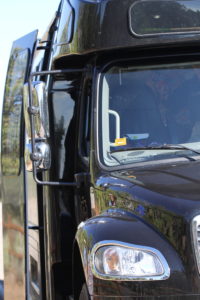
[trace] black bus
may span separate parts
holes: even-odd
[[[200,0],[62,0],[55,16],[42,39],[37,38],[36,30],[13,43],[8,69],[2,115],[1,148],[1,189],[3,208],[4,300],[101,300],[159,300],[196,300],[200,298],[200,51]]]

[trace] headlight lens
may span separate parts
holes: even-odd
[[[194,217],[192,221],[192,232],[194,247],[196,259],[198,270],[200,274],[200,215],[199,215],[195,217]]]
[[[157,280],[166,279],[169,277],[170,271],[167,263],[164,257],[158,250],[147,247],[145,247],[127,244],[116,242],[116,244],[105,245],[105,244],[96,248],[96,251],[93,251],[93,267],[95,274],[99,277],[107,279],[126,280]],[[117,243],[121,243],[118,246]]]

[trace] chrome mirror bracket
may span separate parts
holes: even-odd
[[[28,113],[34,115],[35,116],[39,114],[39,107],[31,106],[33,107],[28,107]]]
[[[35,162],[37,168],[42,171],[42,170],[46,170],[50,169],[51,163],[51,154],[49,145],[46,143],[41,141],[41,142],[36,143],[35,150],[35,152],[30,154],[30,157],[33,162]]]

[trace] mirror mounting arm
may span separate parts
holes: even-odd
[[[32,84],[32,80],[34,76],[46,76],[62,74],[69,73],[82,73],[87,71],[86,67],[81,69],[67,69],[57,70],[45,71],[35,72],[31,73],[28,82],[28,88],[29,100],[28,111],[30,118],[31,140],[31,144],[32,152],[31,157],[33,169],[33,177],[36,183],[40,185],[53,186],[66,186],[79,187],[79,183],[77,182],[47,181],[43,181],[38,178],[38,173],[37,171],[42,161],[43,165],[43,170],[47,169],[51,168],[50,167],[47,162],[47,166],[45,168],[45,154],[44,156],[42,155],[46,150],[48,154],[48,151],[44,145],[45,142],[39,147],[37,147],[37,141],[35,140],[37,140],[35,136],[35,116],[39,115],[40,112],[39,107],[37,107],[33,105]],[[41,151],[41,153],[37,151],[37,148]]]
[[[37,175],[37,171],[36,167],[33,167],[33,177],[35,181],[38,185],[49,186],[68,186],[77,187],[78,189],[79,185],[79,184],[75,182],[59,182],[43,181],[39,180]],[[36,162],[33,162],[33,166],[35,163]]]

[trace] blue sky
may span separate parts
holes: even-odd
[[[13,41],[26,34],[36,29],[39,29],[39,37],[41,37],[51,20],[54,15],[58,7],[60,0],[1,0],[0,3],[0,108],[1,108],[4,90],[5,76],[6,76],[8,61]]]

